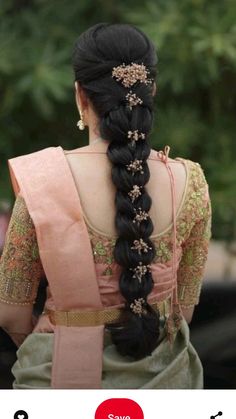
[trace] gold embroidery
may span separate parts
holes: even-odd
[[[169,236],[165,239],[167,240],[164,239],[156,241],[156,257],[154,261],[155,262],[159,262],[163,263],[167,262],[171,259],[172,255],[172,244],[171,244]]]
[[[40,278],[44,274],[42,265],[40,261],[39,252],[34,225],[26,207],[23,197],[18,196],[15,202],[7,232],[3,252],[0,261],[0,301],[10,304],[23,305],[29,305],[34,303],[37,293]]]
[[[198,304],[199,300],[203,276],[207,258],[209,245],[209,241],[211,236],[211,206],[210,201],[208,201],[204,218],[196,222],[183,246],[183,253],[178,272],[178,292],[180,304],[184,306],[190,306]]]

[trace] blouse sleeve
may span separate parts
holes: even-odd
[[[31,305],[35,302],[37,294],[40,279],[44,274],[43,268],[41,263],[34,225],[29,213],[23,197],[19,194],[16,198],[8,228],[6,235],[5,243],[0,260],[0,301],[7,304],[20,306]]]
[[[199,164],[196,164],[198,176],[196,177],[195,190],[191,192],[191,197],[197,197],[194,209],[192,205],[189,206],[191,213],[195,215],[194,223],[187,238],[182,245],[182,256],[177,274],[178,292],[179,303],[184,309],[198,304],[199,300],[204,272],[208,254],[210,238],[211,238],[211,218],[212,216],[211,203],[208,191],[208,185],[202,170]]]

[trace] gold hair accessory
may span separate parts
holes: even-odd
[[[144,299],[145,298],[137,298],[139,299],[134,299],[134,303],[132,303],[131,302],[130,307],[133,312],[141,317],[143,315],[141,314],[145,314],[148,312],[144,309],[143,305],[147,304],[146,303]]]
[[[127,96],[125,96],[128,102],[129,109],[132,110],[132,107],[143,103],[143,100],[140,98],[134,93],[132,93],[132,89],[130,92],[125,95]]]
[[[85,126],[83,117],[83,113],[79,108],[80,118],[80,119],[77,123],[77,125],[80,130],[84,130],[85,128]]]
[[[152,83],[152,79],[148,79],[148,75],[150,72],[143,63],[141,64],[134,63],[132,62],[131,64],[125,65],[125,63],[116,67],[113,67],[112,76],[116,78],[116,81],[121,81],[122,79],[122,84],[126,87],[130,87],[138,81],[142,83],[147,84]]]
[[[137,185],[134,185],[133,188],[128,194],[131,198],[132,202],[134,202],[137,197],[141,195],[141,191],[139,190],[142,188]]]
[[[134,240],[133,243],[135,245],[130,248],[136,250],[137,250],[140,255],[141,255],[142,250],[145,253],[147,253],[149,249],[150,250],[153,248],[149,246],[148,245],[141,237],[139,240]]]
[[[134,273],[132,277],[135,278],[137,278],[141,284],[142,277],[147,273],[147,272],[151,270],[151,265],[143,265],[142,262],[139,262],[139,265],[137,267],[133,268],[128,268],[134,272]]]
[[[128,165],[126,165],[128,171],[132,171],[132,177],[136,172],[140,171],[141,174],[144,174],[143,167],[141,163],[142,163],[142,160],[135,159],[134,161],[130,161],[132,162]]]
[[[136,214],[133,220],[133,223],[137,223],[136,222],[139,224],[142,220],[147,220],[147,219],[149,215],[146,211],[142,211],[141,207],[139,207],[138,210],[135,208],[134,209]]]
[[[135,142],[136,142],[140,139],[145,139],[146,136],[145,133],[139,133],[138,130],[134,130],[134,131],[129,130],[128,133],[128,139],[131,139],[132,146],[134,146]]]

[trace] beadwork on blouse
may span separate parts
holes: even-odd
[[[208,252],[209,241],[211,236],[211,204],[207,192],[207,185],[201,165],[186,159],[189,175],[185,198],[177,218],[177,247],[182,248],[182,255],[177,275],[178,294],[179,302],[182,307],[188,307],[198,304],[204,270]],[[45,275],[39,253],[36,233],[33,222],[29,214],[23,197],[18,195],[14,205],[2,255],[0,259],[0,301],[10,304],[25,305],[34,304],[37,294],[40,278]],[[102,276],[110,276],[114,274],[115,264],[113,254],[116,238],[100,234],[86,223],[91,243],[95,263],[104,265]],[[153,263],[168,264],[172,257],[172,228],[167,228],[164,233],[150,237],[156,248],[156,253]]]

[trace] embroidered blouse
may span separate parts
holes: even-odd
[[[177,290],[180,305],[185,308],[198,304],[204,271],[207,258],[209,242],[211,235],[211,204],[208,192],[208,187],[201,165],[190,160],[185,160],[187,169],[187,180],[184,197],[177,213],[176,224],[176,241],[177,248],[182,254],[177,273]],[[16,198],[6,236],[5,244],[0,261],[0,301],[8,304],[23,305],[32,305],[35,301],[41,277],[45,276],[40,257],[35,228],[23,198],[20,193]],[[96,231],[85,217],[85,220],[89,234],[96,267],[103,267],[99,275],[101,279],[100,289],[102,301],[106,306],[107,296],[109,298],[109,287],[103,292],[102,280],[108,280],[117,273],[117,265],[114,260],[113,249],[116,241],[116,237],[109,237]],[[153,262],[168,266],[172,256],[172,226],[170,225],[164,232],[151,237],[156,249],[156,255]]]

